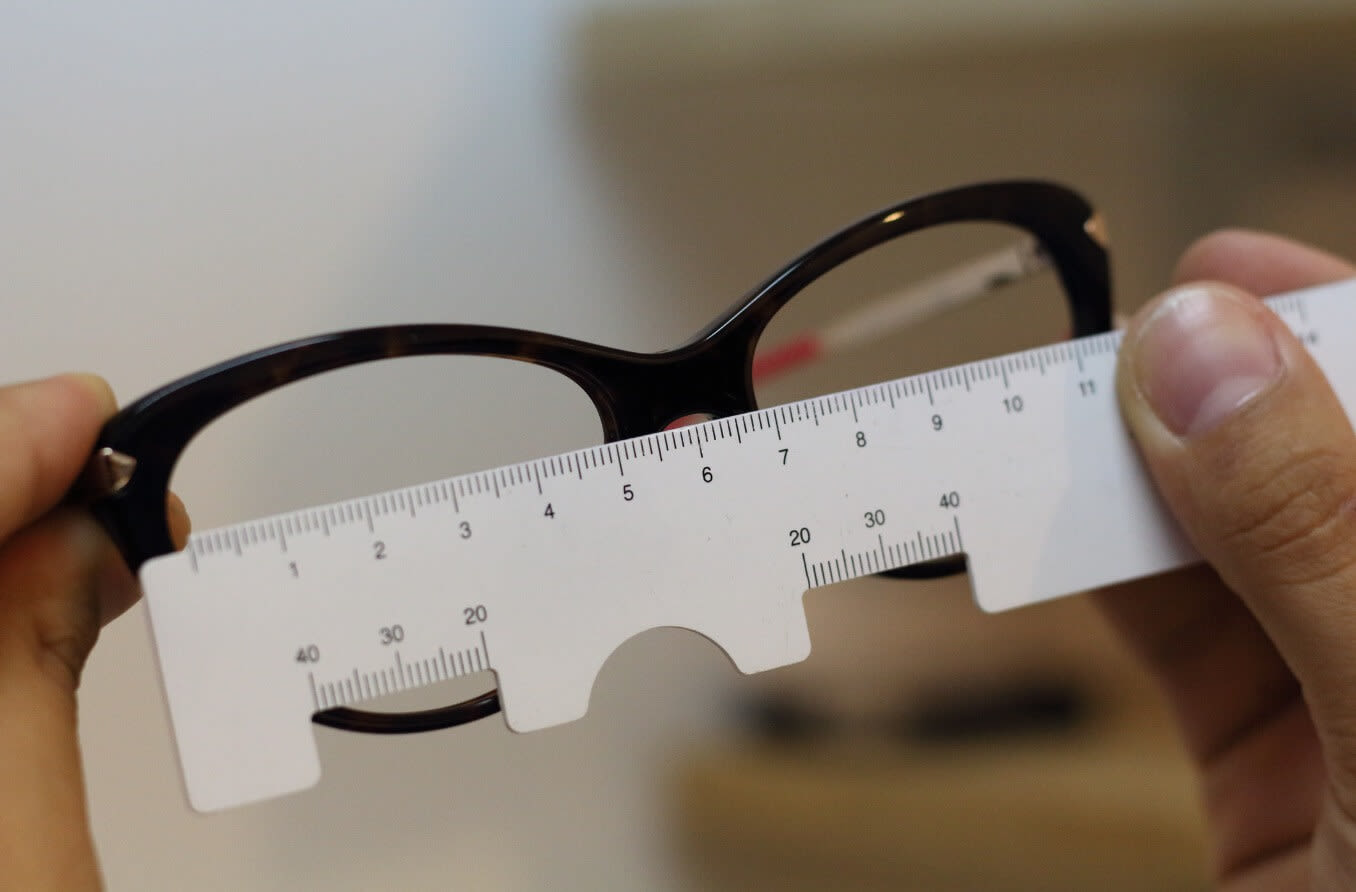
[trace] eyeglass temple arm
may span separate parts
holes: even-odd
[[[923,322],[985,296],[1006,285],[1051,268],[1052,260],[1036,239],[1024,239],[1008,247],[985,255],[936,275],[902,290],[883,295],[818,329],[805,331],[756,354],[753,363],[753,378],[757,383],[770,380],[831,354],[862,345]]]

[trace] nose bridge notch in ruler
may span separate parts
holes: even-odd
[[[911,563],[965,553],[976,597],[987,610],[1001,610],[1181,566],[1194,556],[1161,507],[1119,416],[1114,394],[1116,334],[1096,336],[630,440],[260,520],[194,536],[185,552],[148,562],[141,575],[190,801],[200,810],[214,810],[301,789],[316,782],[320,768],[309,717],[317,711],[492,668],[510,727],[525,732],[581,718],[600,667],[619,645],[649,628],[675,626],[696,630],[720,646],[742,672],[756,672],[802,660],[811,648],[801,599],[805,590]],[[1274,300],[1273,307],[1309,344],[1336,385],[1356,384],[1356,352],[1338,347],[1355,330],[1356,284],[1348,283]]]

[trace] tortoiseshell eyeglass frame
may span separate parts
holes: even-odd
[[[960,222],[1003,222],[1032,235],[1049,257],[1063,286],[1075,336],[1107,331],[1112,324],[1108,255],[1101,220],[1089,203],[1065,186],[1039,181],[1004,181],[969,185],[917,197],[879,211],[843,229],[786,265],[682,346],[648,355],[530,331],[480,325],[420,324],[350,330],[292,341],[240,356],[177,380],[139,399],[116,414],[102,430],[89,471],[97,493],[92,507],[134,572],[148,559],[174,551],[165,508],[171,474],[183,450],[204,427],[231,409],[281,386],[331,370],[388,358],[437,354],[478,355],[525,361],[553,369],[578,383],[596,406],[607,442],[658,432],[680,418],[694,415],[729,416],[757,409],[752,373],[753,358],[760,337],[775,313],[811,282],[866,250],[925,228]],[[312,721],[329,727],[372,733],[406,733],[446,728],[486,717],[500,710],[497,690],[462,702],[420,712],[380,713],[340,707],[316,713]],[[890,576],[925,578],[964,572],[963,557],[891,571]]]

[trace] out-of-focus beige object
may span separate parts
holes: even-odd
[[[1200,831],[1179,765],[1151,743],[1135,737],[1099,734],[1084,740],[1012,746],[1000,753],[977,749],[934,755],[918,752],[845,748],[811,757],[756,748],[709,752],[692,761],[681,779],[682,834],[695,889],[1021,890],[1196,890],[1208,887]]]
[[[725,742],[690,753],[675,777],[676,821],[694,889],[1019,890],[1194,890],[1207,888],[1208,867],[1194,775],[1154,690],[1085,601],[1074,599],[971,622],[955,622],[967,609],[961,603],[933,604],[936,613],[953,612],[950,623],[914,617],[933,634],[930,656],[897,662],[888,681],[850,672],[832,652],[799,667],[802,678],[780,679],[789,690],[862,719],[873,706],[826,689],[853,676],[880,697],[883,683],[899,691],[918,679],[996,677],[1038,670],[1074,679],[1090,701],[1086,719],[1068,728],[931,744],[874,734],[869,723],[801,742]],[[933,592],[934,601],[956,601]]]

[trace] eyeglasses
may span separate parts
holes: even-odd
[[[918,197],[879,211],[843,229],[786,265],[680,347],[655,353],[637,353],[531,331],[482,325],[427,324],[358,329],[291,341],[231,359],[172,382],[128,405],[104,426],[85,477],[97,515],[134,571],[150,558],[176,551],[165,512],[172,474],[190,441],[212,422],[246,402],[281,387],[329,371],[386,359],[435,355],[495,357],[543,366],[572,380],[593,402],[607,442],[655,433],[693,419],[719,418],[756,410],[761,384],[800,365],[896,330],[1048,267],[1057,274],[1070,319],[1069,332],[1078,336],[1109,330],[1112,322],[1108,260],[1102,219],[1079,194],[1056,184],[1034,181],[1006,181],[969,185]],[[761,345],[771,323],[790,302],[854,258],[901,237],[953,223],[1000,223],[1026,234],[1015,246],[996,251],[777,344]],[[500,710],[498,692],[493,691],[437,709],[392,714],[337,707],[314,714],[314,723],[367,733],[408,733],[446,728],[483,718]],[[950,558],[893,570],[883,575],[919,579],[964,572],[964,558]]]

